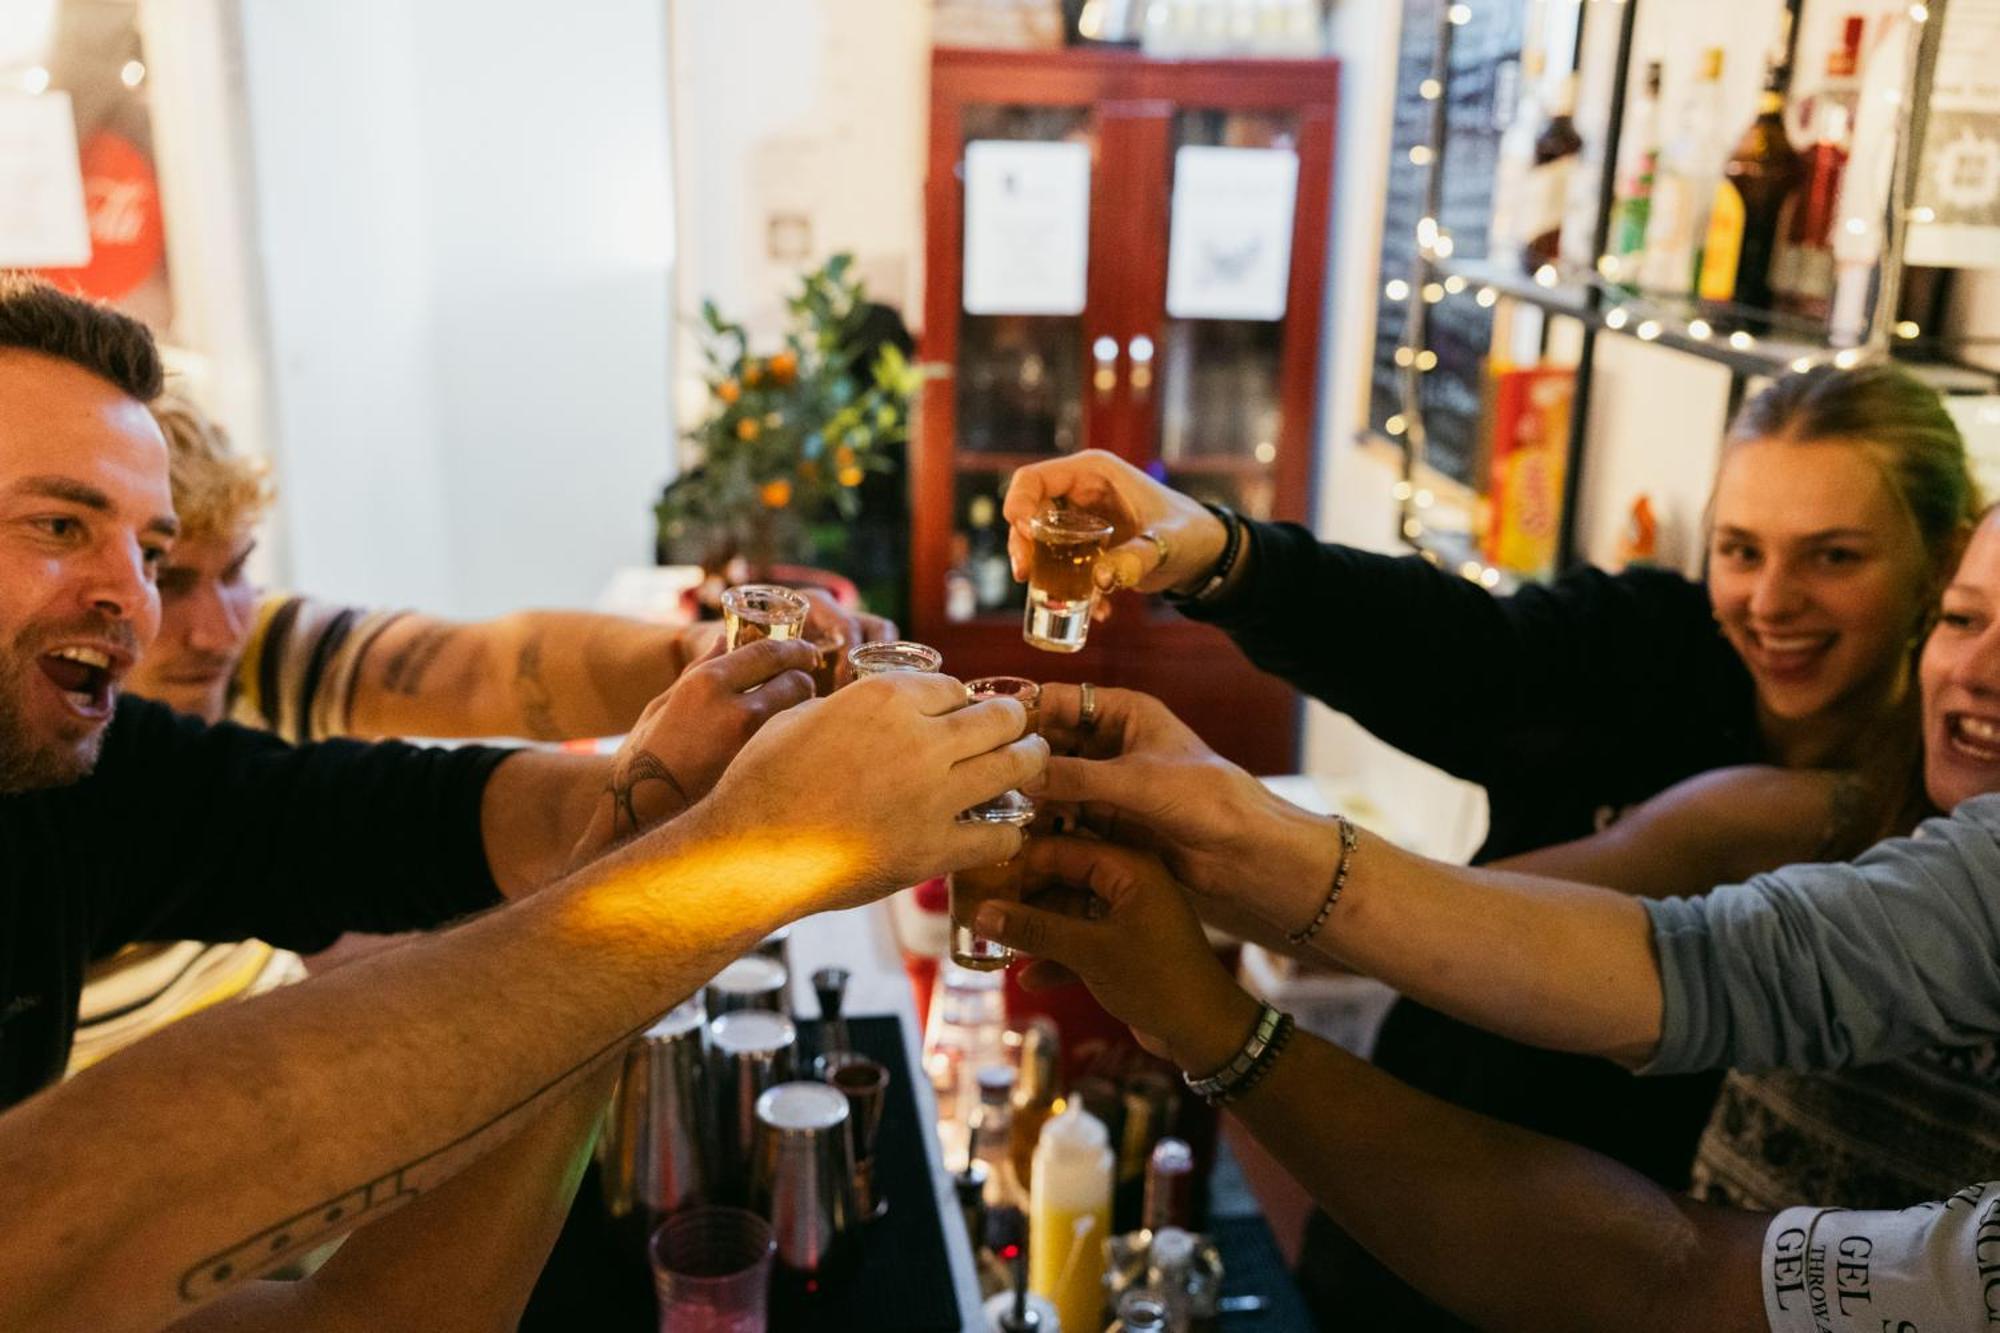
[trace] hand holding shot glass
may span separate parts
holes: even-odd
[[[1097,560],[1106,550],[1115,532],[1112,522],[1086,510],[1051,504],[1029,520],[1032,547],[1023,635],[1028,644],[1047,651],[1073,653],[1084,648],[1092,615],[1100,595],[1096,577]]]
[[[789,588],[766,584],[746,584],[727,588],[722,597],[727,651],[764,639],[787,640],[802,637],[809,609],[808,599],[802,594]]]

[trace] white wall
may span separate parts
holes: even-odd
[[[783,301],[801,271],[842,250],[851,252],[872,297],[902,309],[913,328],[920,322],[924,157],[928,134],[929,5],[905,0],[670,0],[676,116],[675,163],[681,235],[678,311],[690,317],[705,297],[773,341],[784,318]],[[767,243],[768,223],[777,214],[804,216],[810,223],[809,256],[803,262],[772,257]],[[691,414],[707,406],[698,358],[684,324],[680,349],[683,408]]]
[[[536,604],[588,604],[616,566],[650,559],[652,498],[669,470],[669,267],[672,257],[665,15],[657,0],[597,0],[582,10],[511,0],[348,0],[337,6],[242,0],[244,67],[273,366],[271,389],[292,585],[321,594],[471,615]]]

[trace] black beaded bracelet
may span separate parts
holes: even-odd
[[[1243,521],[1231,508],[1221,504],[1204,502],[1204,506],[1222,522],[1226,531],[1225,546],[1211,574],[1194,591],[1187,593],[1169,591],[1164,595],[1170,603],[1180,604],[1199,603],[1209,600],[1228,583],[1242,554],[1246,541]]]
[[[1198,1079],[1184,1072],[1182,1078],[1187,1087],[1211,1106],[1223,1106],[1245,1094],[1261,1080],[1285,1044],[1294,1026],[1293,1017],[1266,1003],[1260,1011],[1258,1020],[1242,1046],[1226,1065],[1214,1075]]]
[[[1340,858],[1329,890],[1313,920],[1301,930],[1288,934],[1288,940],[1295,945],[1305,944],[1319,932],[1342,894],[1349,872],[1353,854],[1358,844],[1358,834],[1353,824],[1344,816],[1334,815],[1340,829],[1341,845]]]

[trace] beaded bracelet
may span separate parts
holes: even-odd
[[[1316,915],[1306,927],[1288,935],[1289,942],[1296,945],[1305,944],[1319,932],[1342,894],[1349,873],[1352,856],[1358,844],[1358,834],[1353,824],[1345,816],[1335,815],[1340,829],[1341,845],[1340,856],[1331,886]]]
[[[1289,1015],[1265,1003],[1249,1036],[1228,1063],[1213,1075],[1198,1079],[1184,1072],[1183,1081],[1190,1090],[1212,1106],[1222,1106],[1244,1094],[1262,1078],[1290,1035],[1295,1020]]]
[[[1240,518],[1226,505],[1204,502],[1205,507],[1223,523],[1226,531],[1225,547],[1211,573],[1195,591],[1187,593],[1168,592],[1164,595],[1170,603],[1184,604],[1205,602],[1213,598],[1218,591],[1227,584],[1246,545],[1244,525]]]

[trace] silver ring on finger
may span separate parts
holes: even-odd
[[[1078,719],[1080,729],[1085,732],[1091,732],[1095,730],[1098,718],[1098,704],[1095,686],[1089,682],[1082,682],[1079,687],[1080,697],[1080,705]]]
[[[1171,555],[1171,546],[1166,536],[1149,529],[1141,532],[1139,536],[1148,541],[1154,546],[1158,554],[1158,563],[1156,568],[1164,568],[1169,562]]]

